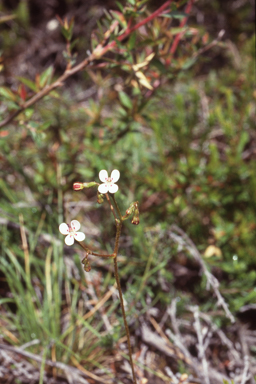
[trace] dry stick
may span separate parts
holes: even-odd
[[[249,378],[250,377],[249,368],[249,357],[250,356],[246,355],[244,357],[244,368],[242,377],[241,382],[241,384],[246,384],[246,382]]]
[[[217,334],[222,344],[226,346],[230,352],[231,355],[235,362],[236,363],[241,361],[241,358],[235,347],[231,341],[225,334],[222,330],[217,327],[217,326],[212,320],[209,316],[201,312],[199,312],[199,316],[207,323],[211,330]]]
[[[242,347],[242,351],[244,360],[244,367],[241,382],[241,384],[245,384],[250,378],[250,383],[255,383],[255,381],[253,379],[252,367],[250,365],[250,360],[249,355],[250,357],[250,351],[248,343],[245,337],[245,333],[246,327],[244,326],[240,326],[239,329],[239,335]]]
[[[73,376],[76,376],[77,379],[82,376],[82,377],[89,378],[88,377],[101,382],[105,384],[105,382],[109,384],[109,381],[103,381],[101,377],[95,375],[88,371],[83,368],[83,370],[82,371],[78,369],[60,362],[54,362],[50,360],[46,360],[45,363],[46,365],[51,367],[55,367],[63,371],[68,375],[69,374]],[[0,344],[0,350],[5,350],[10,352],[19,354],[30,359],[37,361],[38,363],[42,363],[43,359],[44,358],[40,356],[23,350],[23,349],[17,347],[13,347],[8,345],[2,344]]]
[[[219,290],[219,283],[217,279],[208,271],[207,267],[195,245],[192,240],[188,237],[186,233],[177,226],[172,224],[171,229],[172,231],[169,235],[173,240],[187,249],[194,258],[194,259],[198,261],[204,274],[205,274],[207,281],[207,290],[211,286],[217,298],[217,305],[222,307],[224,310],[226,315],[230,320],[233,324],[235,322],[235,318],[231,313],[226,302],[221,294]],[[177,234],[179,235],[175,234],[175,230]]]
[[[190,309],[193,313],[195,321],[194,326],[195,329],[197,334],[198,342],[197,348],[198,348],[199,359],[201,360],[202,366],[204,372],[204,376],[205,384],[210,384],[209,374],[208,365],[205,354],[205,347],[203,341],[203,337],[199,316],[199,310],[198,306],[192,306],[194,307],[190,307]]]
[[[87,59],[84,60],[80,63],[74,67],[70,69],[66,69],[64,73],[54,82],[50,85],[45,86],[44,88],[32,97],[26,102],[17,110],[13,113],[6,117],[0,124],[0,128],[4,127],[16,117],[23,111],[34,104],[48,94],[53,90],[63,85],[64,81],[71,76],[85,68],[88,65],[95,60],[100,58],[107,52],[113,48],[117,45],[117,41],[112,41],[104,47],[102,44],[99,44]],[[139,28],[144,25],[158,16],[171,4],[173,0],[169,0],[165,2],[165,3],[149,16],[134,26],[127,29],[122,35],[118,36],[116,40],[120,42],[124,40],[126,37]]]
[[[172,339],[174,343],[190,361],[186,361],[193,369],[197,376],[198,377],[202,377],[201,370],[202,372],[203,367],[198,360],[191,355],[189,350],[185,344],[184,340],[181,335],[179,330],[176,315],[176,299],[174,299],[171,306],[168,307],[168,314],[170,315],[174,332],[174,334],[170,329],[166,329],[166,334]],[[225,380],[229,380],[227,376],[220,373],[209,366],[209,370],[208,374],[209,378],[221,383]]]

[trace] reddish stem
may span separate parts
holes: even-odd
[[[185,32],[179,32],[181,33],[177,34],[174,40],[170,50],[171,56],[172,54],[172,57],[176,50],[180,40],[184,33]],[[194,0],[189,0],[189,1],[186,7],[185,12],[187,14],[189,14],[191,10],[192,6],[194,2]],[[183,18],[180,24],[180,28],[182,28],[186,23],[188,19],[188,15],[187,17]]]
[[[127,29],[122,35],[117,38],[118,41],[122,41],[124,39],[135,30],[136,30],[147,23],[152,20],[156,17],[160,15],[172,2],[174,0],[168,0],[159,8],[149,16],[134,26],[135,27],[127,28]]]

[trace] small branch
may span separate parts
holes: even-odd
[[[169,6],[170,6],[173,0],[168,0],[160,7],[154,12],[149,16],[137,24],[133,27],[127,29],[122,35],[117,38],[118,41],[121,41],[127,37],[131,33],[139,28],[144,25],[158,16]]]
[[[48,94],[53,90],[63,85],[66,79],[78,72],[84,69],[90,63],[96,60],[101,58],[106,53],[117,45],[117,41],[112,41],[104,47],[103,44],[99,44],[94,50],[88,58],[84,60],[79,64],[70,69],[65,70],[65,72],[54,82],[50,85],[45,86],[44,88],[32,97],[26,102],[17,110],[13,113],[6,117],[0,124],[0,129],[9,123],[23,111],[34,104]],[[117,39],[119,42],[123,41],[126,37],[139,28],[144,25],[158,16],[171,4],[173,0],[169,0],[165,2],[165,3],[149,16],[143,20],[132,27],[127,29],[123,34],[117,37]]]
[[[112,254],[99,254],[90,250],[89,248],[85,246],[82,242],[76,241],[86,252],[87,253],[90,255],[96,256],[98,257],[109,258],[113,258],[116,257]]]
[[[203,53],[210,49],[216,45],[217,45],[224,35],[225,34],[225,30],[221,30],[218,35],[216,39],[214,39],[211,43],[204,47],[200,49],[195,53],[194,54],[192,57],[195,58],[199,56]]]
[[[170,50],[171,55],[173,56],[176,50],[178,45],[181,38],[184,34],[186,32],[180,32],[180,33],[176,35]],[[187,14],[189,14],[191,10],[193,4],[195,0],[189,0],[189,1],[186,7],[185,12]],[[186,23],[188,19],[188,17],[184,17],[181,22],[180,24],[180,28],[182,28]]]

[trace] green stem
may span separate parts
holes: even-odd
[[[106,193],[106,197],[108,202],[110,206],[110,208],[112,212],[115,219],[116,221],[117,219],[116,215],[113,205],[111,203],[108,193]]]
[[[117,210],[121,223],[123,220],[122,215],[117,203],[115,199],[114,194],[112,195],[111,196],[114,203],[114,205],[116,209],[116,212]]]

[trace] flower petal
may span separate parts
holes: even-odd
[[[80,232],[78,232],[74,234],[75,239],[78,241],[83,241],[85,238],[86,237],[84,233]]]
[[[99,184],[98,191],[103,194],[104,194],[108,192],[109,190],[109,185],[107,184],[101,184],[100,186]]]
[[[76,220],[72,220],[71,223],[71,227],[73,231],[78,231],[80,228],[80,223]]]
[[[108,172],[105,170],[101,170],[99,173],[99,179],[103,182],[105,182],[108,177]]]
[[[110,193],[116,193],[118,190],[118,186],[115,184],[110,184],[108,188]]]
[[[65,241],[66,245],[70,246],[74,244],[74,236],[69,234],[69,236],[68,234],[65,238]]]
[[[65,223],[63,223],[59,225],[59,230],[61,234],[66,235],[69,233],[69,228],[67,224]]]
[[[120,177],[120,173],[119,171],[115,169],[115,171],[114,169],[111,173],[111,178],[114,183],[118,181]]]

